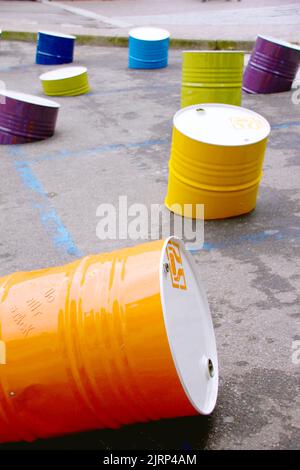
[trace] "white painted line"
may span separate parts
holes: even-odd
[[[73,24],[63,23],[60,25],[63,29],[63,27],[68,28],[73,28],[71,29],[78,28],[83,28],[83,25],[77,24]]]
[[[59,8],[61,9],[80,16],[97,20],[109,25],[121,28],[128,28],[132,25],[129,23],[104,16],[95,13],[84,9],[71,6],[61,3],[51,2],[48,0],[41,0],[41,3],[46,4],[55,8]]]

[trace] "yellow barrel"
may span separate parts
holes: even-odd
[[[222,103],[236,105],[241,105],[242,97],[242,84],[244,60],[244,53],[241,51],[183,51],[182,76],[181,107],[185,107],[199,103]]]
[[[196,204],[204,204],[204,219],[211,219],[225,218],[247,213],[255,208],[258,189],[262,174],[263,162],[270,126],[266,119],[251,110],[235,106],[222,104],[200,104],[195,106],[184,108],[175,114],[173,122],[173,133],[171,155],[169,165],[169,178],[167,194],[165,204],[171,211],[188,217],[197,218]]]
[[[218,362],[214,334],[209,307],[192,259],[180,240],[172,237],[167,240],[148,243],[119,251],[86,257],[66,266],[25,273],[16,273],[0,279],[0,442],[28,440],[99,428],[114,428],[131,423],[212,412],[216,402],[218,387]]]
[[[39,77],[42,83],[42,86],[45,94],[51,96],[75,96],[87,93],[90,89],[88,80],[87,67],[66,67],[54,70],[44,73]]]

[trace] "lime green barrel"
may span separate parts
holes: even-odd
[[[203,103],[221,103],[241,106],[242,96],[242,84],[244,60],[244,53],[241,51],[183,51],[182,78],[181,107],[185,107],[196,104]]]
[[[66,67],[53,70],[49,72],[44,73],[39,77],[41,81],[43,89],[45,94],[51,96],[75,96],[84,94],[89,92],[90,90],[87,71],[86,67],[77,66],[73,67]]]

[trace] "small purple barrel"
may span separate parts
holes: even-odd
[[[36,96],[8,90],[0,90],[0,144],[19,144],[43,140],[50,137],[54,134],[58,112],[60,105],[53,101]]]
[[[300,47],[287,42],[264,36],[259,35],[256,40],[255,46],[253,50],[248,64],[244,73],[243,82],[243,90],[249,93],[261,93],[263,94],[289,91],[297,73],[300,62]]]

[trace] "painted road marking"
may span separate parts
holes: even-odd
[[[25,161],[15,160],[14,165],[24,186],[35,196],[31,202],[32,207],[39,212],[40,220],[46,232],[57,250],[68,254],[74,257],[81,257],[82,253],[77,247],[68,231],[61,220],[56,211],[49,202],[49,199],[45,190],[44,189],[42,184],[35,175],[30,166],[29,162]],[[17,157],[26,156],[25,152],[17,145],[12,148],[8,151],[12,156]]]
[[[93,154],[97,154],[115,151],[122,150],[126,150],[144,148],[160,145],[167,145],[170,141],[168,137],[167,139],[151,140],[146,140],[141,142],[129,143],[122,143],[102,145],[97,146],[77,151],[70,150],[64,149],[54,154],[46,154],[39,157],[31,159],[27,159],[27,162],[34,163],[45,161],[49,161],[62,160],[66,158],[81,158],[89,156]]]
[[[41,4],[42,3],[46,4],[55,8],[59,8],[79,16],[96,20],[108,25],[117,27],[122,28],[127,28],[131,26],[130,23],[118,20],[101,15],[95,13],[84,9],[64,4],[53,3],[48,0],[42,0]]]

